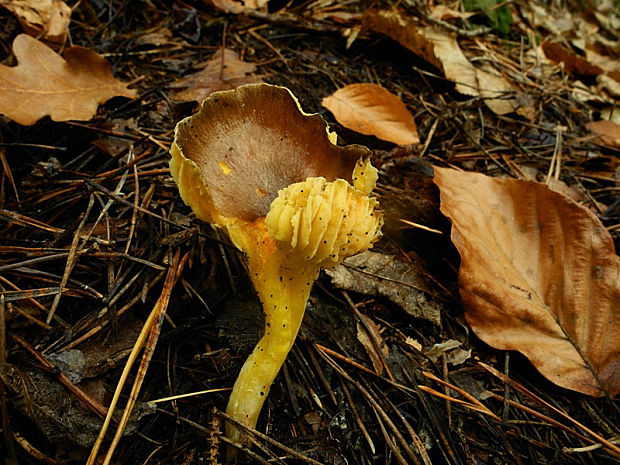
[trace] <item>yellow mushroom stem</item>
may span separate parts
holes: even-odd
[[[329,182],[319,177],[293,184],[280,191],[278,197],[272,202],[268,215],[253,222],[229,224],[227,228],[232,241],[247,253],[251,278],[261,300],[265,316],[265,333],[243,367],[235,384],[228,404],[227,413],[245,425],[255,427],[260,411],[271,386],[295,340],[300,327],[311,288],[321,268],[336,266],[343,258],[367,249],[380,234],[382,220],[377,201],[367,195],[376,183],[377,172],[367,160],[359,162],[353,174],[353,185],[341,179]],[[227,423],[227,436],[237,442],[246,443],[240,430]]]
[[[264,334],[253,351],[244,364],[236,381],[228,403],[227,413],[245,425],[255,427],[258,417],[271,386],[286,358],[295,340],[303,319],[305,308],[312,285],[320,269],[315,264],[293,269],[288,267],[286,254],[274,247],[267,253],[253,253],[248,255],[248,263],[253,282],[263,306],[265,317],[265,329]],[[237,442],[246,443],[241,432],[231,425],[226,424],[226,435]]]

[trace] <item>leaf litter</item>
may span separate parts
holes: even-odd
[[[463,53],[456,39],[453,35],[433,26],[425,26],[417,22],[405,17],[395,10],[389,11],[382,10],[370,13],[365,17],[365,27],[373,31],[386,34],[427,61],[443,71],[447,79],[455,82],[457,91],[470,96],[477,96],[483,99],[484,103],[494,112],[501,115],[515,111],[520,105],[515,97],[516,89],[508,80],[495,70],[489,67],[475,67]]]
[[[101,441],[98,460],[125,463],[233,463],[226,459],[222,412],[240,365],[257,340],[263,320],[238,254],[218,235],[193,218],[178,199],[166,166],[173,127],[210,89],[257,79],[291,88],[308,111],[321,113],[337,128],[332,115],[321,107],[321,100],[348,85],[373,82],[400,99],[415,118],[420,145],[401,145],[342,130],[342,143],[361,143],[373,150],[373,164],[380,166],[379,199],[386,210],[385,239],[375,247],[376,272],[365,261],[334,270],[351,283],[344,292],[330,275],[315,286],[300,337],[267,400],[269,411],[254,437],[260,446],[241,452],[244,462],[261,463],[279,456],[282,462],[327,463],[615,463],[620,453],[614,440],[620,420],[612,399],[584,395],[549,383],[518,353],[490,347],[476,337],[468,320],[473,306],[457,298],[458,253],[448,242],[449,223],[439,215],[437,190],[432,183],[429,162],[497,178],[536,179],[568,193],[602,221],[614,241],[619,242],[618,159],[613,126],[597,137],[597,121],[614,121],[617,98],[614,89],[618,15],[610,1],[600,2],[597,10],[582,11],[559,4],[529,5],[494,2],[440,3],[426,10],[401,1],[397,10],[363,1],[295,3],[213,1],[172,7],[150,3],[136,7],[117,1],[75,3],[70,18],[71,42],[104,56],[112,78],[127,90],[122,81],[132,81],[141,99],[98,101],[84,117],[72,112],[63,123],[40,117],[67,109],[70,99],[29,106],[33,127],[6,120],[1,123],[2,180],[0,194],[0,361],[9,395],[0,390],[0,402],[8,407],[9,440],[0,444],[0,455],[35,463],[85,463],[113,391],[122,392],[117,405],[128,412],[117,431],[120,448]],[[128,370],[133,389],[119,381],[126,360],[135,358],[127,346],[150,313],[162,323],[144,328],[150,332],[141,369]],[[5,68],[20,66],[9,45],[26,26],[8,9],[0,9]],[[604,71],[598,74],[567,73],[564,63],[571,54]],[[597,363],[606,346],[598,333],[591,343],[573,345]],[[506,214],[514,199],[477,214],[489,221]],[[565,58],[550,61],[541,44],[561,44]],[[512,331],[495,328],[486,320],[486,331],[496,338]],[[488,289],[507,280],[504,268],[490,280]],[[552,201],[541,218],[546,218],[566,202]],[[186,101],[174,100],[183,91],[203,93]],[[486,278],[496,263],[475,272]],[[587,378],[583,386],[600,396]],[[30,412],[47,412],[52,428],[42,416]],[[95,374],[79,381],[79,373]]]

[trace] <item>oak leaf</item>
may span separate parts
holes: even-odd
[[[0,5],[5,7],[15,15],[19,21],[24,31],[31,36],[43,38],[48,41],[60,44],[64,43],[67,37],[71,13],[71,9],[63,0],[0,0]]]
[[[213,92],[233,89],[240,85],[261,82],[261,78],[250,74],[256,71],[256,65],[241,60],[236,52],[228,49],[218,49],[207,61],[198,66],[201,70],[176,81],[172,86],[185,88],[172,96],[172,101],[181,102],[202,101]]]
[[[435,182],[440,189],[441,211],[452,220],[452,240],[461,254],[462,261],[459,273],[459,287],[467,321],[479,337],[494,348],[521,351],[544,376],[557,385],[593,396],[614,395],[620,392],[620,259],[615,253],[611,236],[590,210],[536,182],[495,178],[443,168],[435,168]]]
[[[113,77],[109,63],[97,53],[82,47],[69,47],[62,57],[44,44],[25,34],[16,37],[13,43],[13,50],[18,63],[16,67],[0,66],[0,112],[22,125],[31,125],[48,114],[54,121],[81,120],[89,120],[96,113],[97,105],[106,101],[114,96],[135,97],[137,91],[128,89],[126,85]]]
[[[413,117],[401,100],[379,85],[364,83],[345,86],[322,100],[322,105],[333,113],[337,121],[347,128],[366,135],[373,135],[380,139],[402,145],[416,144],[420,142],[415,123]]]

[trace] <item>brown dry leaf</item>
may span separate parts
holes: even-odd
[[[604,120],[593,122],[586,124],[586,128],[598,136],[595,140],[604,145],[617,148],[620,148],[620,125],[612,121]]]
[[[602,73],[603,71],[600,67],[591,65],[587,60],[575,54],[574,52],[566,50],[562,45],[551,42],[545,42],[542,46],[544,53],[548,59],[556,63],[562,63],[566,72],[572,75],[589,76],[596,76]]]
[[[256,10],[266,6],[269,0],[245,0],[241,1],[233,0],[204,0],[202,1],[225,13],[240,14],[250,10]]]
[[[364,347],[372,363],[376,373],[380,375],[384,373],[384,366],[382,362],[381,356],[378,352],[371,338],[363,324],[357,322],[357,336],[358,340]],[[379,347],[385,359],[389,358],[389,350],[385,341],[380,333],[379,328],[370,317],[360,314],[360,318],[363,318],[367,328],[368,328],[372,331],[375,340],[379,342]]]
[[[529,23],[536,27],[540,26],[543,27],[555,35],[560,36],[567,34],[576,27],[574,17],[568,10],[556,11],[552,14],[544,7],[531,2],[528,7],[523,9],[523,15],[529,19]]]
[[[433,362],[437,362],[442,355],[445,355],[447,363],[453,365],[459,365],[461,364],[471,357],[471,349],[467,350],[460,348],[462,342],[450,339],[441,343],[435,344],[427,350],[424,350],[424,354]]]
[[[97,147],[109,155],[113,157],[119,156],[130,148],[132,142],[131,138],[112,135],[112,134],[127,135],[138,129],[138,125],[133,117],[129,119],[109,119],[99,127],[102,129],[110,130],[110,134],[102,135],[92,142],[91,144]]]
[[[612,73],[604,73],[598,76],[597,77],[597,83],[599,87],[604,89],[614,98],[620,97],[620,72],[616,72]]]
[[[147,30],[135,39],[135,45],[146,45],[156,47],[161,47],[172,44],[176,44],[172,32],[168,27],[157,26]],[[180,41],[180,44],[187,45],[185,41]]]
[[[340,24],[349,24],[355,22],[359,23],[363,16],[361,13],[345,11],[335,11],[329,8],[326,10],[321,10],[311,15],[312,18],[322,21],[330,20]]]
[[[445,5],[435,5],[432,9],[430,16],[435,19],[440,20],[450,19],[454,18],[467,19],[477,14],[477,12],[463,12],[450,8]]]
[[[522,180],[490,178],[481,174],[461,172],[449,169],[435,168],[435,182],[440,189],[441,211],[452,220],[452,240],[460,252],[462,261],[459,274],[460,291],[468,322],[479,337],[491,346],[506,350],[517,350],[526,355],[542,374],[557,385],[593,396],[603,396],[606,390],[612,396],[620,392],[620,259],[615,253],[612,238],[595,215],[586,208],[550,190],[543,184]]]
[[[513,87],[504,77],[494,70],[487,70],[474,67],[461,50],[455,37],[444,31],[434,27],[422,24],[413,18],[406,18],[400,15],[398,11],[372,11],[364,17],[364,26],[373,31],[387,35],[427,61],[442,71],[447,79],[455,82],[457,91],[466,95],[484,98],[485,104],[496,114],[506,114],[514,111],[522,104],[512,95],[516,92]]]
[[[13,43],[13,50],[19,65],[15,67],[0,66],[0,112],[22,125],[31,125],[48,114],[54,121],[81,120],[89,120],[96,113],[97,105],[106,101],[114,96],[135,97],[137,91],[128,89],[127,85],[115,79],[112,75],[110,65],[103,57],[88,49],[81,47],[69,47],[62,57],[44,44],[25,34],[16,37]]]
[[[592,43],[586,42],[584,48],[584,52],[587,59],[593,66],[598,66],[604,71],[610,73],[620,73],[620,63],[616,54],[613,50],[609,50],[597,43]]]
[[[180,102],[201,101],[214,91],[229,90],[235,88],[240,85],[244,84],[261,82],[260,76],[249,75],[257,70],[254,64],[240,60],[237,53],[229,49],[219,50],[214,53],[212,57],[201,65],[202,70],[196,73],[187,76],[175,82],[173,87],[184,87],[185,89],[172,96],[173,101]]]
[[[461,346],[463,344],[459,341],[450,339],[449,340],[439,343],[434,344],[433,346],[425,350],[424,349],[424,353],[431,361],[436,362],[440,357],[448,352]]]
[[[609,106],[601,109],[600,113],[601,119],[608,120],[614,122],[620,126],[620,108],[613,106]]]
[[[599,44],[586,43],[585,50],[586,57],[592,65],[600,67],[603,71],[596,79],[599,86],[607,91],[611,95],[615,97],[620,97],[620,61],[617,54],[611,50],[607,50]]]
[[[48,41],[60,44],[64,43],[67,37],[71,13],[71,9],[64,1],[60,0],[0,0],[0,5],[5,7],[17,17],[24,31],[28,34],[38,38],[42,38]]]
[[[533,181],[538,181],[543,182],[553,191],[561,194],[577,202],[587,202],[588,198],[583,191],[578,189],[576,185],[569,185],[561,179],[553,177],[549,177],[547,172],[543,172],[535,167],[529,166],[521,166],[521,172],[524,176],[522,179]]]
[[[401,100],[381,86],[376,84],[360,83],[345,86],[322,100],[322,105],[333,113],[337,121],[347,128],[366,135],[373,135],[380,139],[402,145],[420,143],[416,125],[411,114]]]
[[[414,339],[409,336],[407,336],[405,340],[405,343],[416,350],[421,352],[423,349],[422,344],[416,339]]]
[[[267,5],[267,4],[269,0],[243,0],[246,9],[259,9]]]
[[[417,318],[421,318],[439,326],[440,318],[440,307],[433,298],[426,296],[431,294],[431,283],[414,264],[406,262],[394,255],[387,255],[370,251],[366,251],[346,259],[338,266],[332,270],[324,271],[331,277],[333,286],[343,289],[371,295],[382,295],[401,307],[409,314]]]

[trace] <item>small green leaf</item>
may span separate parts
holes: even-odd
[[[502,36],[506,36],[510,33],[510,28],[513,22],[512,16],[507,5],[497,6],[499,4],[504,2],[500,0],[464,0],[465,10],[475,12],[479,11],[486,15],[493,31],[502,35]]]

